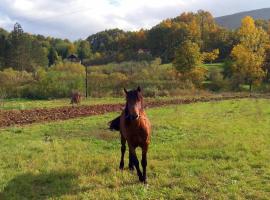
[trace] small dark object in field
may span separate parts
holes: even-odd
[[[74,105],[75,104],[79,105],[81,102],[81,96],[80,92],[72,92],[71,100],[70,104]]]
[[[135,90],[128,91],[124,88],[126,95],[126,104],[125,108],[122,112],[121,116],[118,117],[111,121],[109,124],[111,130],[120,130],[121,138],[121,159],[119,168],[122,170],[124,169],[124,156],[126,149],[126,142],[128,142],[129,152],[129,169],[133,170],[135,166],[139,180],[144,183],[146,183],[146,177],[147,155],[148,147],[150,143],[150,136],[151,130],[150,123],[144,111],[143,100],[143,95],[142,97],[140,86]],[[135,150],[138,146],[142,148],[142,157],[141,164],[143,169],[143,173],[141,172],[138,159]]]

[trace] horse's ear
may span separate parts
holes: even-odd
[[[125,94],[129,93],[128,92],[125,87],[124,90]]]
[[[141,88],[142,87],[138,86],[137,91],[140,92],[141,92]]]

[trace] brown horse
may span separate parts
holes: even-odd
[[[81,101],[81,96],[80,92],[72,92],[71,100],[70,104],[72,104],[72,106],[75,104],[79,105]]]
[[[110,130],[119,130],[121,135],[121,159],[119,168],[123,171],[124,165],[124,156],[126,149],[126,140],[129,148],[129,169],[131,170],[135,169],[132,167],[135,166],[138,176],[140,181],[146,183],[147,154],[149,143],[150,145],[150,134],[151,130],[150,123],[144,111],[143,102],[143,98],[140,86],[135,90],[128,91],[124,89],[126,96],[126,104],[125,108],[120,116],[110,122]],[[139,166],[139,162],[135,150],[138,146],[142,148],[142,158],[141,163],[143,170],[143,174],[141,171]]]

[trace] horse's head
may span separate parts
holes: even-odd
[[[143,97],[141,92],[141,88],[139,87],[135,90],[127,91],[124,87],[124,89],[126,96],[126,102],[125,113],[126,119],[132,120],[136,120],[139,119],[141,111],[143,110]]]

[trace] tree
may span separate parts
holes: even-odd
[[[78,58],[79,56],[80,60],[83,60],[91,57],[91,53],[92,54],[90,45],[88,41],[79,41],[79,43],[77,48]]]
[[[49,50],[48,57],[49,62],[49,66],[54,65],[52,64],[56,64],[56,63],[59,59],[59,57],[57,51],[56,52],[55,48],[51,47]]]
[[[259,83],[265,75],[265,71],[263,70],[262,65],[264,60],[264,56],[258,54],[253,52],[252,51],[241,44],[240,44],[236,46],[235,46],[231,54],[234,61],[233,66],[232,64],[233,75],[235,75],[245,82],[249,84],[251,91],[252,85],[252,84],[257,83]]]
[[[13,30],[9,36],[8,41],[8,46],[7,50],[6,63],[5,61],[6,66],[10,66],[17,70],[23,71],[24,70],[30,71],[33,70],[29,62],[31,59],[31,41],[29,35],[23,32],[23,30],[20,24],[16,23]]]
[[[203,59],[204,61],[212,63],[214,61],[219,57],[219,52],[220,54],[219,49],[215,49],[211,52],[204,52],[202,56],[203,56]]]
[[[198,44],[192,42],[188,40],[189,41],[185,41],[176,51],[175,55],[175,59],[173,63],[176,69],[180,72],[184,74],[191,71],[191,70],[202,63],[202,56],[200,52],[200,48],[199,48]]]
[[[254,21],[252,17],[246,16],[248,17],[243,18],[241,26],[237,33],[240,41],[232,50],[231,54],[233,61],[232,69],[233,75],[239,79],[238,84],[242,82],[249,84],[251,91],[253,83],[259,83],[266,74],[263,69],[263,65],[265,58],[265,52],[269,39],[267,33],[261,28],[257,28]]]
[[[263,64],[263,68],[266,73],[265,81],[266,80],[269,84],[270,78],[270,48],[267,48],[266,50],[266,54],[265,59]]]
[[[48,53],[46,48],[42,47],[40,42],[36,39],[35,38],[32,42],[31,47],[31,62],[28,64],[31,64],[33,69],[35,69],[35,70],[39,67],[47,67],[48,65]]]
[[[67,55],[70,55],[75,53],[76,51],[75,45],[71,43],[69,45],[68,43],[67,50]]]
[[[0,69],[4,67],[5,54],[7,46],[6,41],[6,37],[0,33]]]

